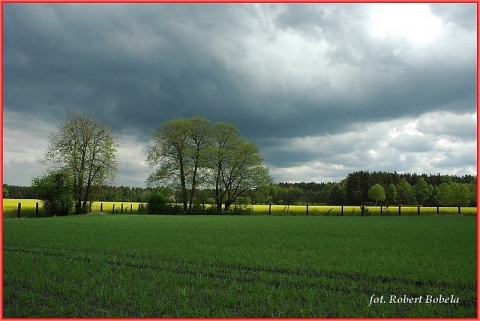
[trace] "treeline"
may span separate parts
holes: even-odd
[[[384,189],[385,197],[379,204],[392,205],[453,206],[476,206],[476,176],[468,175],[463,176],[414,174],[407,173],[403,174],[392,172],[377,172],[360,171],[349,174],[343,181],[336,183],[279,183],[268,187],[263,191],[254,191],[263,195],[256,199],[266,198],[267,203],[280,204],[299,204],[358,205],[377,201],[368,194],[374,185],[378,184]]]
[[[476,206],[476,176],[468,175],[461,176],[441,175],[433,175],[401,174],[394,172],[377,172],[359,171],[349,174],[343,181],[336,183],[278,183],[255,189],[248,192],[242,198],[237,200],[237,204],[256,204],[315,205],[357,205],[376,201],[369,196],[370,189],[377,184],[383,187],[385,194],[385,199],[380,203],[387,205],[459,206]],[[181,202],[180,197],[181,193],[171,188],[149,188],[118,186],[119,187],[105,186],[96,189],[95,199],[102,201],[147,202],[150,196],[156,194],[161,194],[171,202]],[[4,198],[39,198],[31,187],[10,185],[4,184]],[[199,204],[214,204],[215,190],[199,190],[195,202]]]

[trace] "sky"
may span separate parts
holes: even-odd
[[[393,3],[371,4],[13,4],[3,3],[3,179],[5,184],[30,186],[32,178],[42,176],[47,168],[41,163],[49,143],[49,135],[57,130],[70,111],[93,114],[113,128],[118,139],[118,173],[110,185],[144,187],[149,174],[154,171],[146,162],[146,148],[151,142],[151,133],[163,122],[177,118],[188,118],[199,115],[211,120],[236,124],[244,138],[256,144],[275,182],[338,182],[352,172],[363,170],[424,174],[476,175],[476,83],[477,31],[476,4],[403,4]]]

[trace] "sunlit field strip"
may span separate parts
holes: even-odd
[[[240,213],[258,215],[304,215],[321,216],[325,215],[332,216],[358,216],[362,215],[361,206],[343,206],[343,214],[342,211],[342,206],[335,206],[321,205],[323,206],[311,205],[308,206],[308,215],[306,205],[270,205],[253,205],[239,206],[232,205],[231,212],[242,209],[244,210]],[[3,212],[4,218],[10,218],[17,217],[18,203],[21,203],[21,217],[36,217],[35,207],[37,202],[39,203],[39,217],[47,216],[42,207],[42,201],[34,199],[3,199]],[[138,214],[140,206],[146,206],[146,203],[132,202],[117,202],[97,201],[92,204],[92,212],[115,213]],[[433,215],[437,214],[437,207],[409,206],[401,206],[401,210],[400,215],[418,215],[418,210],[420,210],[420,215]],[[399,210],[398,206],[381,207],[379,206],[367,206],[368,212],[364,210],[364,215],[384,215],[388,216],[399,215]],[[453,215],[458,214],[458,207],[440,207],[438,214],[447,215]],[[477,211],[477,207],[462,207],[460,210],[462,215],[476,215]],[[211,207],[211,204],[205,204],[205,208]]]
[[[307,206],[303,205],[253,205],[253,214],[286,215],[307,215]],[[312,205],[314,206],[308,206],[308,215],[342,215],[342,206],[330,206],[326,205],[318,206]],[[437,207],[409,206],[401,206],[400,215],[418,215],[418,211],[420,210],[420,215],[432,215],[437,214]],[[366,206],[368,212],[364,211],[364,215],[399,215],[399,207],[397,206],[382,207],[378,206]],[[360,206],[343,206],[343,216],[360,215],[362,214]],[[458,207],[439,207],[439,211],[438,214],[458,214]],[[462,207],[460,211],[462,215],[476,215],[477,211],[477,207]]]

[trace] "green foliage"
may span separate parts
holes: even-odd
[[[235,125],[218,122],[214,124],[202,117],[197,116],[189,119],[174,119],[161,124],[152,135],[153,145],[148,148],[147,161],[152,168],[156,168],[155,172],[149,175],[147,182],[150,187],[165,184],[180,187],[180,198],[182,202],[184,213],[197,212],[198,208],[193,209],[200,185],[207,186],[214,190],[214,197],[218,212],[221,211],[223,203],[226,210],[239,197],[252,189],[272,182],[267,169],[263,164],[258,148],[252,143],[245,140],[239,136],[239,132]]]
[[[147,208],[148,213],[151,214],[165,214],[168,212],[169,206],[167,205],[167,201],[164,195],[163,195],[159,193],[156,193],[151,195],[148,199]]]
[[[73,208],[73,200],[72,184],[70,176],[64,171],[58,171],[54,172],[51,172],[44,176],[39,178],[34,178],[32,181],[32,186],[43,202],[43,206],[46,212],[50,215],[66,215],[70,214]]]
[[[375,204],[379,201],[383,201],[386,199],[385,190],[380,184],[375,184],[375,185],[371,187],[368,193],[370,199],[371,199],[375,200]]]
[[[7,185],[4,184],[3,187],[3,196],[4,200],[5,198],[9,198],[9,191]]]
[[[402,178],[398,184],[397,187],[398,196],[398,200],[399,204],[415,204],[417,203],[413,189],[409,182],[404,178]]]
[[[444,183],[439,186],[438,200],[440,204],[446,206],[466,206],[471,203],[472,198],[475,197],[472,190],[469,186],[465,184],[454,183],[448,184]]]
[[[385,190],[386,197],[387,201],[391,204],[395,204],[396,203],[398,194],[395,185],[392,183],[390,183]]]
[[[52,168],[61,168],[70,178],[75,205],[75,213],[86,213],[90,211],[90,205],[95,197],[96,187],[105,185],[110,179],[114,177],[117,169],[116,154],[117,145],[116,138],[108,125],[102,122],[92,115],[88,114],[82,114],[70,113],[57,131],[52,133],[50,137],[50,143],[45,154],[45,163],[49,164]]]

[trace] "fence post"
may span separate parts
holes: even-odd
[[[112,214],[115,214],[115,204],[113,204],[112,209]]]
[[[37,201],[36,203],[36,216],[38,219],[39,215],[39,205]]]
[[[21,208],[21,204],[19,201],[17,209],[17,217],[20,218]]]
[[[382,217],[383,213],[383,207],[384,206],[380,205],[380,214]]]
[[[417,215],[420,215],[420,206],[417,206]]]
[[[439,206],[437,206],[436,211],[437,216],[438,215],[440,211],[439,210]]]
[[[307,203],[306,208],[306,215],[309,215],[309,207]]]
[[[341,209],[341,216],[345,215],[344,214],[344,207],[342,204]]]
[[[462,207],[458,206],[458,214],[461,214],[461,208]]]
[[[103,212],[103,203],[101,203],[100,206],[100,212]]]
[[[130,209],[130,214],[133,214],[133,204],[131,204]]]
[[[401,215],[401,205],[399,205],[398,214],[400,217]]]
[[[123,215],[123,203],[121,203],[121,212]]]
[[[271,208],[272,204],[270,202],[269,204],[269,211],[268,212],[270,216],[271,214]]]

